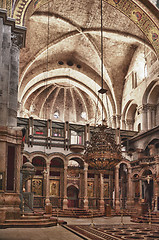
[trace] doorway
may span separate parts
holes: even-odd
[[[78,196],[79,192],[79,190],[74,186],[72,185],[68,187],[67,190],[68,203],[68,207],[71,208],[78,208],[79,204]]]

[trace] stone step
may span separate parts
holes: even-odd
[[[15,228],[19,227],[23,228],[27,227],[27,228],[31,227],[29,228],[47,227],[56,226],[57,224],[58,223],[54,221],[44,222],[33,222],[35,223],[29,222],[24,222],[18,221],[20,222],[6,222],[0,225],[0,228]]]
[[[43,219],[45,218],[39,219],[25,219],[21,218],[21,219],[7,220],[4,222],[9,223],[19,223],[17,222],[24,223],[39,223],[48,222],[51,220],[49,219]]]

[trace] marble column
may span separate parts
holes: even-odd
[[[51,119],[48,119],[47,122],[47,147],[51,149],[51,144],[52,130],[52,123]]]
[[[20,177],[21,155],[22,134],[21,130],[18,130],[16,122],[17,118],[17,105],[18,83],[19,55],[19,51],[20,45],[23,41],[25,37],[25,29],[19,26],[17,27],[14,20],[7,17],[6,11],[0,9],[0,87],[0,138],[0,169],[1,175],[3,182],[2,188],[0,192],[0,222],[2,222],[6,219],[13,219],[20,218]],[[21,40],[22,42],[18,42],[15,38]]]
[[[11,62],[10,73],[9,92],[9,97],[8,116],[8,122],[9,126],[17,126],[17,93],[18,89],[19,71],[19,53],[22,43],[22,39],[20,35],[13,33],[12,34],[11,38],[12,42],[11,49],[10,51],[11,55]]]
[[[79,206],[81,209],[81,205],[82,191],[82,174],[83,173],[79,172],[80,176],[79,185],[79,196],[78,194],[79,202]]]
[[[149,104],[147,107],[147,114],[148,126],[148,130],[149,130],[153,127],[151,126],[152,124],[152,118],[151,111],[151,107]]]
[[[152,110],[152,127],[155,127],[156,125],[156,105],[153,105]]]
[[[11,65],[10,62],[11,62],[10,57],[11,59],[10,53],[11,39],[9,26],[3,25],[3,20],[4,19],[0,18],[0,33],[1,31],[0,38],[0,83],[1,87],[0,92],[0,126],[8,126],[8,110],[9,90],[10,72]]]
[[[158,192],[158,183],[156,178],[153,179],[154,187],[153,185],[154,189],[154,211],[157,211],[157,206]],[[153,208],[152,209],[153,211]]]
[[[67,171],[68,167],[66,164],[64,167],[64,189],[63,204],[63,209],[67,209],[68,207],[67,191]]]
[[[86,147],[89,140],[90,142],[90,127],[88,123],[86,126],[85,124],[85,145]]]
[[[104,209],[105,211],[104,206],[104,188],[103,175],[104,174],[100,173],[100,203],[99,201],[100,205],[99,208],[100,206],[100,212],[104,213]]]
[[[87,179],[88,181],[88,165],[86,162],[84,165],[84,209],[86,209],[87,211],[88,207],[88,196],[87,193],[88,183]]]
[[[26,187],[27,189],[26,188],[27,192],[31,192],[31,180],[28,180],[26,183]]]
[[[145,105],[143,105],[138,108],[138,109],[142,116],[141,130],[143,131],[147,131],[148,128],[147,123],[147,106]]]
[[[47,162],[46,167],[46,172],[44,172],[44,176],[46,179],[46,193],[45,206],[45,210],[47,214],[52,214],[52,204],[50,202],[50,197],[49,199],[50,191],[50,162]]]
[[[139,180],[140,192],[140,201],[142,204],[143,201],[143,199],[142,196],[143,198],[142,194],[143,196],[142,191],[142,179]]]
[[[116,128],[120,128],[120,123],[121,115],[116,115]]]
[[[131,168],[128,168],[128,184],[127,199],[127,203],[128,209],[131,209],[133,207],[132,194],[132,188],[131,173]]]
[[[115,169],[115,210],[118,211],[119,211],[120,207],[119,196],[119,166],[116,166]]]
[[[34,129],[34,121],[33,117],[31,117],[29,118],[29,122],[28,137],[28,147],[30,144],[32,148],[33,145],[33,141]]]
[[[94,188],[95,194],[95,198],[94,207],[96,208],[97,207],[98,193],[98,174],[95,174],[95,184]]]
[[[112,116],[111,118],[112,128],[116,128],[116,116]]]

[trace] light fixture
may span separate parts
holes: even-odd
[[[108,112],[109,113],[107,97],[107,91],[104,87],[103,72],[103,26],[102,5],[102,0],[101,1],[101,88],[98,92],[98,100],[99,102],[99,94],[101,94],[102,104],[102,124],[95,128],[93,132],[91,137],[90,142],[87,143],[86,149],[84,153],[84,159],[87,164],[92,168],[98,170],[103,170],[110,169],[114,168],[116,164],[117,164],[121,161],[122,157],[121,152],[121,146],[116,143],[113,132],[112,131],[110,127],[109,129],[105,123],[105,122],[103,110],[103,99],[104,93],[106,97],[106,101]],[[97,109],[98,107],[98,103],[97,104]],[[95,120],[96,122],[96,118],[95,116]],[[97,111],[95,112],[98,112],[98,108]]]

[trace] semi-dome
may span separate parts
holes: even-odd
[[[36,89],[28,97],[20,111],[19,115],[22,117],[29,117],[31,116],[37,119],[51,119],[54,121],[67,121],[75,123],[79,122],[80,123],[93,123],[96,109],[96,105],[95,101],[91,98],[87,92],[85,92],[79,88],[70,84],[69,80],[58,83],[47,84]]]

